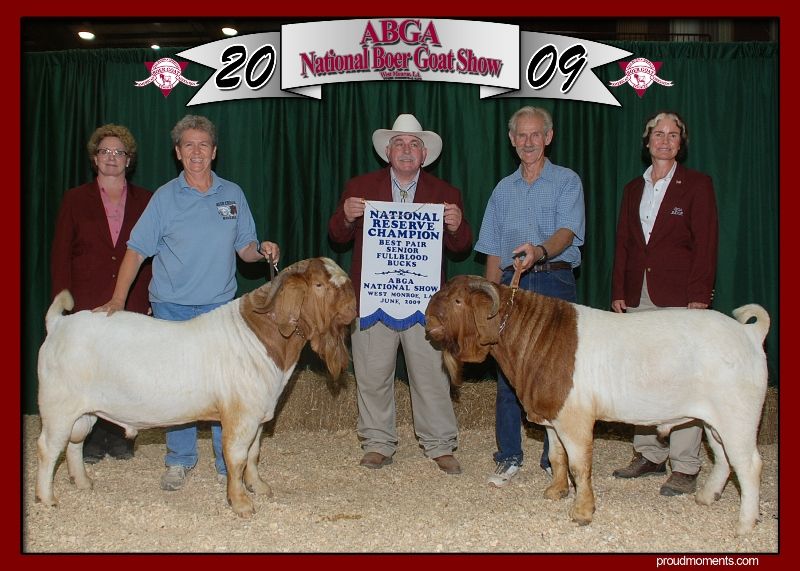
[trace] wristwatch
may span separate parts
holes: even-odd
[[[262,243],[259,241],[257,241],[256,250],[258,254],[263,256],[264,254],[262,247]]]

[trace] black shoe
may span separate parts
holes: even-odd
[[[659,463],[657,464],[648,460],[642,455],[637,453],[631,461],[629,465],[624,468],[615,470],[612,475],[617,478],[637,478],[643,476],[654,474],[662,474],[666,472],[666,462]]]
[[[105,456],[105,451],[101,449],[98,445],[91,443],[86,443],[85,441],[83,449],[83,459],[86,464],[95,464],[102,460]]]
[[[117,437],[109,436],[108,441],[108,454],[113,458],[120,460],[127,460],[134,457],[134,441],[129,439]]]
[[[84,441],[83,446],[83,454],[84,462],[88,464],[95,464],[105,458],[107,450],[107,438],[108,434],[106,428],[110,423],[102,419],[98,418],[95,423],[92,429]]]
[[[133,458],[134,454],[133,450],[128,448],[118,447],[117,449],[113,449],[109,450],[109,456],[115,459],[120,460],[128,460]]]

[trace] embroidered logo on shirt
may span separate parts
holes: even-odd
[[[233,201],[224,201],[216,204],[218,211],[223,220],[233,219],[237,218],[238,211],[237,204]]]
[[[683,212],[682,208],[675,206],[671,212],[671,215],[682,216],[683,216],[684,212]]]

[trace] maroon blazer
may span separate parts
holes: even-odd
[[[352,178],[346,183],[345,190],[335,211],[329,221],[329,236],[334,243],[344,244],[354,241],[354,246],[350,271],[350,276],[356,291],[356,298],[360,302],[360,286],[362,263],[363,233],[363,217],[358,218],[352,226],[347,224],[344,214],[344,203],[348,197],[360,197],[368,200],[392,202],[390,166],[383,169]],[[455,203],[462,211],[462,221],[458,230],[453,234],[446,231],[442,249],[454,253],[470,252],[472,245],[472,230],[463,212],[464,208],[461,194],[459,190],[446,182],[431,175],[424,171],[420,171],[414,197],[414,203]],[[442,261],[442,284],[446,280],[444,255]]]
[[[649,242],[645,243],[639,212],[645,181],[641,175],[629,182],[624,188],[616,236],[616,245],[611,288],[612,300],[624,299],[627,306],[638,307],[641,295],[644,273],[647,272],[648,291],[654,304],[663,307],[686,307],[691,301],[711,304],[717,263],[718,233],[717,211],[712,179],[706,174],[686,168],[678,164],[657,215]]]
[[[63,197],[57,220],[51,254],[51,298],[64,289],[69,289],[75,301],[75,312],[100,306],[109,301],[113,294],[120,265],[127,250],[127,243],[132,229],[152,196],[150,191],[128,183],[124,217],[116,247],[113,243],[96,178],[90,183],[68,190]],[[126,310],[147,314],[149,308],[148,287],[152,273],[150,260],[146,260],[131,288],[127,299]]]

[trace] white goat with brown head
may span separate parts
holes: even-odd
[[[628,314],[612,313],[505,286],[499,286],[477,276],[456,276],[431,298],[426,313],[426,329],[430,338],[443,349],[444,361],[454,383],[460,383],[462,362],[481,362],[491,353],[513,386],[529,420],[547,426],[554,480],[544,493],[549,500],[567,497],[569,489],[567,462],[577,490],[569,515],[579,524],[591,523],[595,506],[591,483],[593,427],[596,420],[656,426],[663,435],[675,426],[696,418],[704,421],[708,443],[714,454],[715,464],[702,489],[695,496],[698,503],[708,505],[719,498],[733,466],[741,487],[741,505],[736,534],[750,532],[759,514],[759,491],[762,462],[756,446],[757,432],[767,385],[767,368],[763,345],[770,321],[767,313],[760,305],[747,305],[734,310],[735,320],[712,310],[669,309]]]
[[[43,427],[38,442],[37,500],[54,506],[53,479],[57,459],[65,447],[69,474],[79,488],[91,488],[82,458],[83,442],[98,416],[124,427],[129,438],[146,428],[178,425],[199,420],[221,421],[223,429],[223,451],[228,471],[227,498],[235,513],[246,517],[255,511],[245,489],[271,496],[270,488],[257,473],[262,424],[273,418],[278,399],[287,384],[307,341],[325,363],[331,376],[337,378],[350,360],[345,342],[351,321],[356,317],[355,296],[351,281],[338,265],[324,257],[299,262],[283,270],[273,281],[206,314],[182,323],[155,319],[137,313],[121,312],[111,315],[83,311],[67,317],[61,314],[73,306],[71,294],[65,290],[56,297],[46,316],[48,336],[39,351],[39,410]]]

